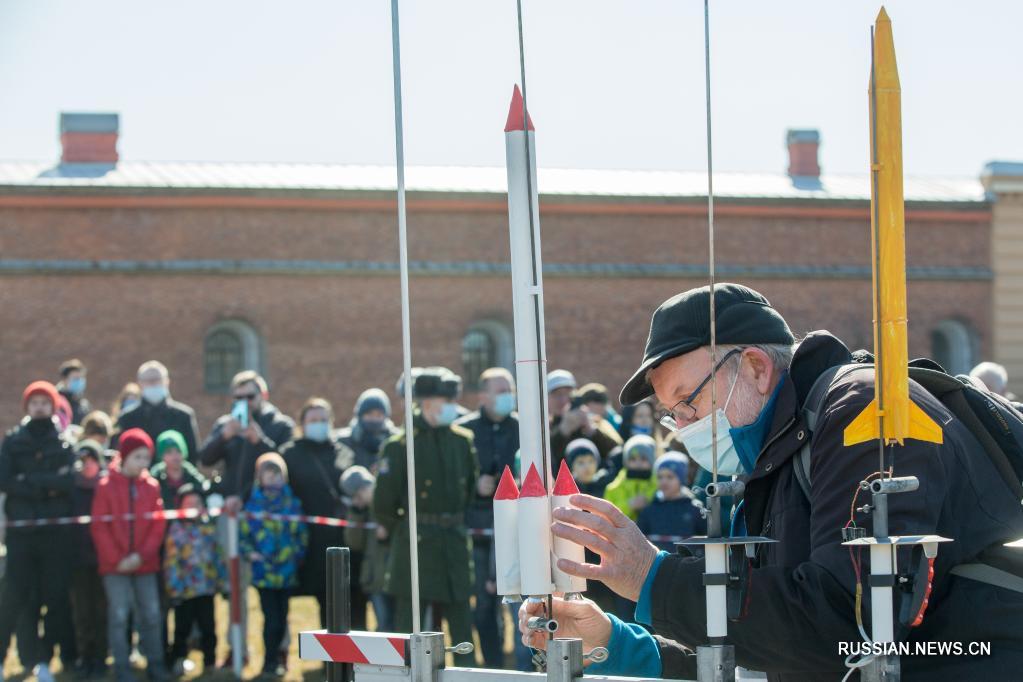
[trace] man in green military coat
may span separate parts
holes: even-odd
[[[436,625],[446,618],[453,643],[472,642],[470,599],[473,589],[473,571],[470,545],[465,522],[465,512],[474,498],[478,468],[472,432],[451,423],[459,416],[456,401],[461,379],[445,368],[428,368],[414,379],[413,396],[417,404],[413,417],[414,432],[420,599],[422,611],[431,604]],[[410,632],[412,624],[409,531],[407,516],[407,469],[405,432],[386,441],[382,451],[373,505],[376,518],[392,536],[385,591],[394,596],[396,601],[395,623],[397,631]],[[455,656],[457,665],[475,666],[474,655]]]

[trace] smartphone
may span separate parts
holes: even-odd
[[[243,429],[248,427],[249,414],[248,405],[246,400],[236,400],[231,411],[232,417],[240,423]]]

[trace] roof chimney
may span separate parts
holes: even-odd
[[[819,131],[815,129],[789,129],[787,133],[787,143],[789,155],[788,176],[794,177],[820,179],[820,167],[818,159],[818,153],[820,141]]]
[[[117,145],[119,130],[119,115],[115,113],[62,113],[60,117],[60,132],[62,148],[61,162],[66,164],[75,163],[116,164],[118,160]]]

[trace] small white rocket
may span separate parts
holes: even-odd
[[[585,589],[585,581],[564,574],[554,566],[558,556],[583,561],[583,547],[553,538],[551,531],[552,506],[567,506],[568,495],[578,491],[567,469],[560,487],[552,481],[547,403],[542,262],[533,124],[524,107],[522,94],[516,85],[505,127],[511,263],[520,445],[521,490],[516,489],[510,470],[506,468],[494,499],[496,556],[499,594],[509,601],[520,597],[543,597],[557,591],[579,592]],[[549,492],[556,488],[560,495],[555,499]]]
[[[560,570],[556,564],[557,559],[567,559],[580,563],[585,562],[585,552],[582,546],[574,542],[558,537],[553,537],[553,551],[555,556],[552,564],[555,589],[568,595],[578,594],[586,590],[586,579],[572,576]],[[571,495],[579,494],[579,489],[565,461],[562,460],[551,497],[551,508],[570,507],[569,500]]]

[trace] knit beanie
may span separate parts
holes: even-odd
[[[384,391],[378,388],[371,388],[362,392],[356,403],[355,412],[357,417],[361,417],[368,412],[374,410],[382,410],[387,418],[391,416],[391,407],[389,398]]]
[[[669,451],[657,459],[655,465],[655,469],[658,473],[661,469],[668,469],[677,477],[683,486],[687,484],[688,478],[688,468],[689,460],[687,456],[680,452],[674,451]]]
[[[369,470],[359,464],[346,469],[341,476],[340,481],[340,485],[342,490],[347,497],[353,497],[360,490],[375,483],[375,478]]]
[[[156,443],[156,457],[162,460],[164,453],[171,448],[175,448],[187,459],[189,455],[187,444],[182,434],[175,430],[168,430],[159,434]]]
[[[132,428],[121,434],[119,442],[119,448],[122,458],[128,457],[131,453],[140,448],[146,448],[151,456],[154,450],[154,445],[152,440],[148,434],[143,430],[139,428]]]
[[[35,381],[27,386],[23,393],[23,410],[27,412],[27,406],[31,397],[35,395],[45,395],[50,401],[55,411],[59,402],[59,394],[56,388],[52,383],[45,381]]]
[[[273,466],[279,469],[286,483],[288,480],[288,470],[284,459],[280,454],[273,452],[269,452],[261,455],[257,458],[255,465],[255,470],[257,478],[262,470],[265,466]]]
[[[599,465],[600,459],[599,451],[594,443],[588,439],[584,438],[576,438],[567,445],[565,452],[565,458],[567,466],[571,469],[576,459],[581,456],[588,455],[594,457]]]
[[[652,437],[648,435],[634,435],[625,444],[623,450],[623,463],[627,463],[631,456],[638,454],[646,458],[653,467],[656,453],[656,443]]]

